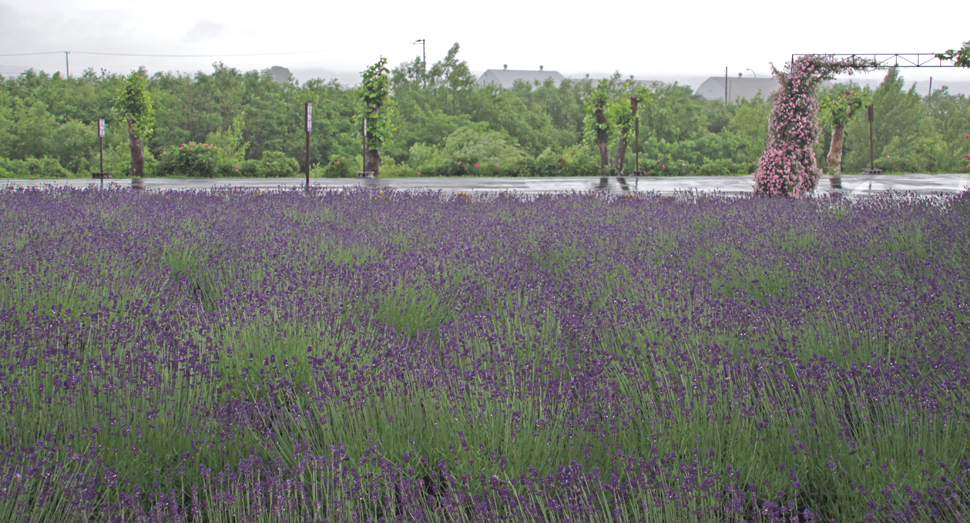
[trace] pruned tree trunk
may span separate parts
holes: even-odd
[[[145,160],[144,156],[143,139],[141,136],[137,136],[134,129],[134,120],[129,116],[126,117],[129,128],[129,143],[131,155],[131,160],[129,174],[130,177],[140,178],[144,176],[144,168]]]
[[[830,186],[834,189],[842,189],[841,178],[841,170],[842,154],[844,142],[844,126],[838,125],[833,127],[830,151],[827,158],[828,166],[828,172],[830,176]]]
[[[376,149],[368,149],[366,154],[365,161],[365,166],[364,170],[367,171],[373,172],[375,178],[379,176],[379,170],[381,157],[379,151]]]
[[[833,176],[841,174],[841,166],[844,141],[844,126],[837,125],[833,127],[830,151],[827,157],[828,165],[828,173]]]
[[[606,125],[607,121],[602,108],[597,108],[595,112],[597,124],[598,124],[597,133],[597,144],[600,150],[601,166],[605,171],[609,166],[608,135],[606,129],[602,128]]]
[[[376,179],[379,175],[379,171],[381,156],[378,149],[371,148],[368,144],[367,136],[365,136],[365,148],[364,171],[371,172]],[[381,108],[379,105],[370,111],[369,121],[373,122],[378,120]],[[369,119],[365,119],[365,134],[367,129],[366,125]]]
[[[625,162],[625,155],[627,148],[627,141],[628,129],[622,128],[620,136],[620,140],[618,145],[614,164],[618,174],[622,174]]]

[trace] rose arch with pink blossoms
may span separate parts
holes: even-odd
[[[821,175],[813,149],[819,137],[817,88],[823,81],[832,79],[838,74],[875,69],[876,64],[871,60],[855,57],[840,59],[823,55],[804,55],[785,65],[784,72],[772,68],[781,85],[781,89],[777,92],[774,107],[770,116],[766,147],[754,176],[756,195],[768,195],[799,196],[812,193]]]

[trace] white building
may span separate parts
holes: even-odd
[[[484,86],[491,85],[496,85],[502,88],[511,88],[516,81],[522,81],[531,85],[535,82],[543,83],[548,79],[552,79],[557,87],[565,78],[558,71],[547,71],[540,65],[538,71],[528,70],[508,70],[506,64],[502,70],[494,69],[489,69],[478,79],[478,83]]]
[[[725,100],[725,95],[728,102],[735,102],[741,99],[753,99],[759,92],[765,100],[780,87],[779,80],[773,77],[767,78],[752,78],[710,77],[695,90],[696,94],[712,100]]]

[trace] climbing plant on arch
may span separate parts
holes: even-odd
[[[767,143],[754,177],[756,194],[767,195],[799,196],[813,192],[821,175],[813,149],[819,138],[817,88],[823,81],[832,79],[838,74],[848,74],[875,69],[877,65],[873,60],[852,56],[840,59],[824,55],[804,55],[787,64],[783,71],[772,68],[781,85],[781,89],[777,92],[774,107],[770,116]]]

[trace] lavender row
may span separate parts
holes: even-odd
[[[103,191],[3,189],[0,384],[3,402],[0,512],[29,520],[68,516],[102,520],[452,521],[895,520],[965,518],[967,494],[967,239],[970,198],[923,199],[889,196],[859,201],[640,195],[475,196],[389,191],[274,192],[230,191],[146,193]]]

